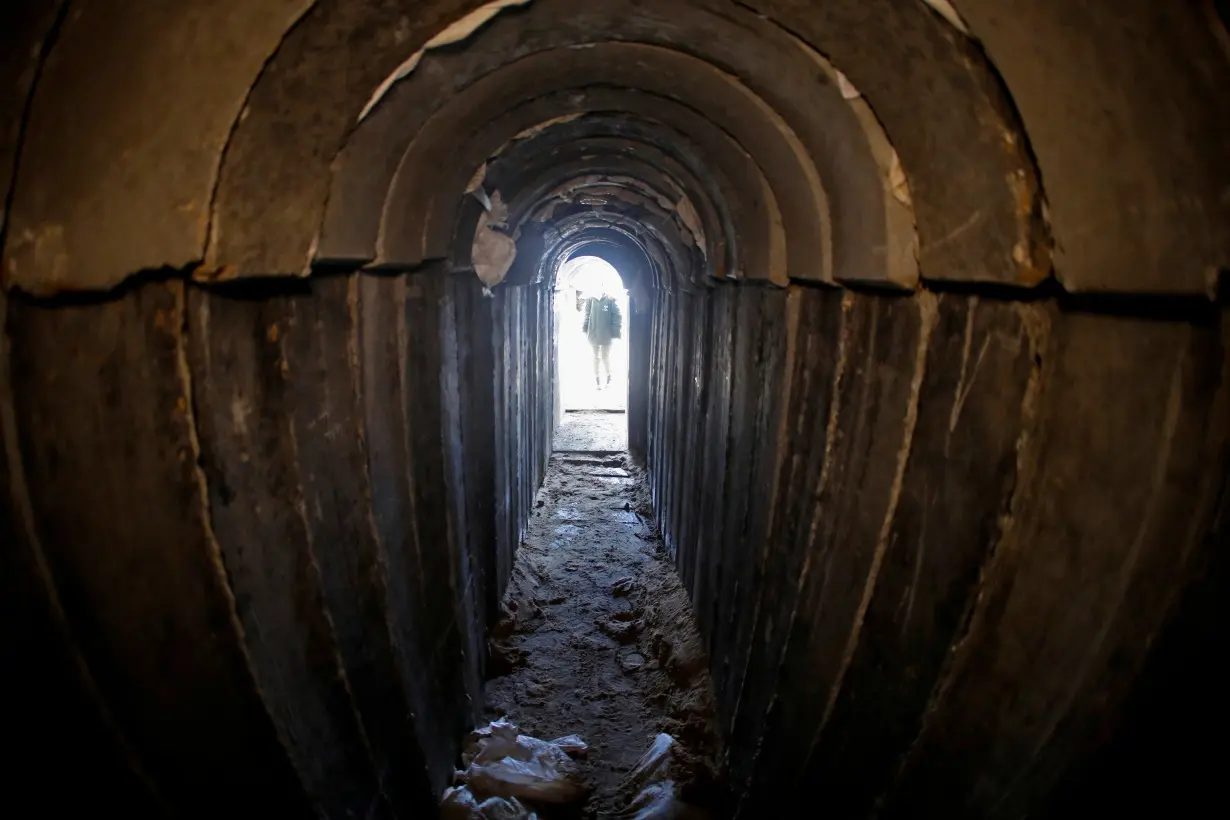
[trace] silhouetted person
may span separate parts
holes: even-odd
[[[594,368],[596,385],[600,389],[611,382],[610,359],[610,348],[613,340],[621,338],[622,324],[622,317],[616,301],[604,291],[599,297],[586,299],[583,311],[584,316],[582,328],[592,347],[594,358]],[[604,367],[606,375],[604,383],[601,372]]]

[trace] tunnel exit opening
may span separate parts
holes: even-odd
[[[555,297],[556,325],[555,349],[558,396],[561,410],[554,449],[563,452],[622,452],[628,447],[628,422],[629,351],[627,328],[629,312],[629,295],[617,271],[609,262],[594,256],[579,256],[565,262],[557,276]]]

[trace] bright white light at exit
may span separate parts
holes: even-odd
[[[557,350],[562,407],[564,411],[625,411],[627,399],[629,296],[617,271],[608,263],[596,257],[579,257],[568,262],[561,268],[557,281],[556,305],[558,326]],[[599,361],[599,352],[583,332],[583,324],[587,300],[604,296],[614,299],[621,319],[621,336],[605,346]]]
[[[568,262],[564,267],[561,278],[566,286],[581,292],[585,296],[597,296],[604,292],[614,297],[624,291],[624,286],[616,270],[604,260],[594,257],[581,257]]]

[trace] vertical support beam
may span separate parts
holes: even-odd
[[[643,464],[647,460],[649,441],[649,414],[653,318],[655,314],[657,291],[653,290],[648,305],[633,299],[628,323],[629,355],[628,436],[630,454]]]

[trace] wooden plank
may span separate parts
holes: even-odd
[[[197,470],[190,385],[183,363],[182,285],[151,283],[104,301],[43,305],[14,301],[9,306],[15,407],[34,520],[66,619],[105,700],[168,800],[189,816],[216,816],[232,812],[236,805],[306,817],[309,808],[255,687],[210,525]]]

